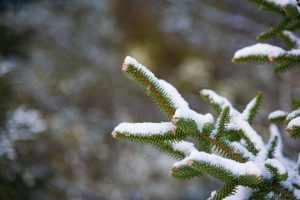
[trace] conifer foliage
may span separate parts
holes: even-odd
[[[270,132],[270,139],[266,144],[262,138],[254,129],[252,125],[261,104],[263,96],[260,92],[246,105],[243,111],[239,111],[224,97],[209,89],[200,90],[200,94],[204,101],[211,105],[218,115],[214,118],[211,114],[200,114],[190,108],[188,104],[176,89],[169,83],[158,78],[144,66],[131,57],[126,57],[122,69],[131,76],[145,88],[146,92],[168,117],[170,121],[157,123],[148,122],[140,123],[121,123],[113,130],[112,134],[115,139],[140,142],[151,145],[172,156],[178,160],[170,170],[172,176],[185,179],[201,176],[203,174],[208,174],[222,181],[224,185],[217,191],[213,191],[209,199],[214,200],[224,199],[228,200],[247,199],[300,199],[300,155],[297,161],[292,161],[282,155],[283,150],[281,135],[276,124],[284,124],[292,137],[300,136],[300,108],[298,103],[293,112],[287,112],[279,110],[270,113],[269,118],[271,124],[269,128]],[[234,56],[233,61],[237,63],[261,63],[274,62],[279,65],[275,68],[275,72],[283,72],[297,65],[300,61],[300,40],[291,32],[300,26],[300,10],[296,0],[283,1],[275,0],[251,0],[265,10],[271,11],[282,16],[282,21],[259,35],[257,39],[267,39],[277,35],[282,37],[290,46],[289,50],[267,44],[256,44],[237,51]],[[197,141],[192,143],[187,141]]]

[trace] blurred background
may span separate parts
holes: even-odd
[[[278,20],[274,15],[262,12],[254,5],[246,1],[224,0],[188,0],[184,1],[168,0],[153,1],[131,0],[0,0],[0,179],[0,200],[124,200],[172,199],[187,200],[206,199],[221,183],[207,176],[191,180],[179,180],[169,176],[169,170],[173,163],[173,159],[151,147],[138,144],[112,140],[111,133],[114,127],[121,122],[166,121],[166,118],[146,95],[140,87],[121,71],[122,62],[126,55],[132,56],[152,70],[157,76],[170,82],[180,91],[191,107],[201,113],[212,112],[199,97],[198,90],[206,88],[210,88],[227,97],[241,110],[261,90],[266,96],[256,123],[255,127],[267,142],[268,134],[267,114],[277,109],[290,110],[290,100],[292,96],[300,97],[299,68],[281,75],[274,75],[272,66],[246,65],[238,66],[230,62],[235,51],[242,47],[256,43],[255,36]],[[284,136],[287,156],[295,159],[300,144]],[[269,42],[285,47],[280,40],[275,39]]]

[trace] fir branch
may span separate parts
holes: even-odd
[[[236,188],[237,184],[234,182],[229,182],[227,183],[226,183],[217,191],[216,192],[211,198],[208,199],[211,200],[221,200],[228,196],[233,194],[234,193],[235,193]]]
[[[254,3],[260,6],[260,8],[264,10],[273,12],[282,16],[285,16],[286,14],[283,8],[272,2],[264,0],[249,0],[249,1]]]
[[[170,174],[175,177],[178,178],[185,179],[189,179],[203,175],[202,174],[202,172],[194,170],[194,169],[188,166],[178,166],[180,167],[175,167],[170,170]]]
[[[242,114],[244,119],[250,123],[248,124],[252,124],[257,113],[261,105],[263,97],[263,95],[260,91],[253,100],[249,102],[249,103],[246,107]]]
[[[232,146],[227,141],[220,138],[219,139],[213,138],[207,135],[203,135],[203,134],[199,136],[199,140],[202,140],[211,145],[211,148],[214,147],[216,151],[225,156],[236,161],[243,163],[249,160],[248,159],[248,158]]]
[[[179,140],[184,138],[184,135],[180,133],[182,132],[176,130],[176,128],[172,123],[168,122],[163,122],[165,123],[122,123],[117,126],[112,133],[113,137],[117,139],[129,140],[130,141],[151,142],[167,140]]]
[[[181,106],[187,107],[188,105],[183,99],[176,89],[168,83],[162,80],[157,79],[154,74],[145,67],[139,63],[134,59],[130,57],[126,57],[123,65],[122,70],[128,73],[140,83],[147,89],[147,93],[160,108],[171,118],[174,114],[176,109]],[[171,98],[175,96],[177,98]]]
[[[273,112],[268,115],[268,120],[272,123],[280,124],[284,124],[286,118],[288,114],[287,112],[281,110],[277,110]]]
[[[217,121],[216,128],[216,138],[218,138],[224,136],[225,131],[225,127],[228,122],[229,122],[230,112],[230,107],[228,106],[226,106],[222,111]]]
[[[258,40],[265,40],[270,38],[280,33],[284,30],[285,30],[289,23],[290,23],[291,19],[289,18],[284,18],[281,22],[267,30],[259,34],[257,37]]]

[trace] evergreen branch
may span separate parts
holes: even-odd
[[[188,105],[174,87],[168,83],[162,80],[157,79],[154,74],[145,67],[139,63],[134,59],[130,57],[126,57],[123,65],[122,69],[129,74],[145,87],[147,88],[147,93],[160,108],[171,118],[174,114],[177,108],[182,106],[187,107]]]
[[[300,116],[296,117],[289,121],[287,125],[286,129],[290,134],[291,137],[300,137],[300,117],[298,117]]]
[[[173,157],[176,159],[181,160],[179,159],[184,159],[185,155],[183,152],[176,150],[173,148],[173,143],[169,141],[163,141],[161,142],[157,142],[147,143],[150,144],[156,148],[162,151],[163,152],[164,152]]]
[[[263,95],[260,91],[252,101],[250,101],[250,102],[246,107],[242,114],[244,119],[250,123],[248,124],[252,124],[257,113],[261,105],[263,97]]]
[[[267,154],[268,158],[272,159],[273,158],[281,158],[282,156],[282,141],[281,136],[278,129],[275,125],[271,125],[270,127],[270,131],[271,135],[267,146]]]
[[[203,100],[214,108],[217,113],[218,114],[220,115],[223,109],[227,106],[228,106],[231,108],[230,110],[232,114],[234,114],[238,113],[232,106],[230,102],[224,97],[219,95],[213,91],[208,89],[204,89],[199,92]]]
[[[280,124],[284,124],[286,118],[288,114],[287,112],[280,110],[276,110],[278,111],[275,111],[269,114],[268,116],[268,120],[273,123]]]
[[[274,179],[279,182],[286,180],[288,178],[288,174],[286,169],[278,160],[274,159],[267,159],[266,163],[265,164],[266,169],[272,174]]]
[[[288,47],[292,49],[299,48],[300,42],[299,38],[293,33],[289,31],[283,31],[281,34],[281,36],[286,43]]]
[[[287,28],[287,27],[291,20],[289,19],[291,18],[284,18],[280,23],[261,33],[257,36],[257,39],[260,40],[265,40],[270,38],[280,33]]]
[[[257,64],[266,64],[273,61],[273,59],[272,58],[265,55],[250,55],[248,56],[244,56],[236,58],[235,58],[231,61],[234,62],[236,64],[250,64],[248,63]]]
[[[273,191],[278,194],[279,197],[283,199],[293,200],[297,200],[297,199],[294,195],[292,191],[289,190],[281,185],[277,184],[273,185],[275,186],[272,186]]]
[[[234,193],[235,193],[236,188],[237,184],[234,182],[227,182],[229,183],[225,183],[209,200],[221,200],[228,196],[233,194]]]
[[[225,131],[225,127],[226,125],[229,121],[230,107],[228,106],[226,106],[222,111],[217,121],[216,128],[216,138],[218,138],[224,136]]]
[[[285,16],[286,14],[283,8],[272,2],[264,0],[249,0],[249,1],[254,3],[260,6],[261,9],[273,12],[282,16]]]
[[[194,170],[194,169],[188,166],[180,166],[178,167],[174,167],[170,170],[170,174],[175,177],[178,178],[185,179],[189,179],[195,177],[201,176],[202,174],[202,172]]]
[[[286,17],[290,19],[295,19],[299,18],[300,14],[299,16],[299,12],[298,9],[294,6],[290,4],[289,4],[285,6],[284,5],[284,10],[286,14]]]
[[[300,108],[300,100],[298,99],[293,98],[291,101],[292,109],[295,110]]]
[[[172,123],[168,122],[164,122],[162,123],[122,123],[117,126],[112,133],[113,137],[117,139],[130,140],[128,141],[153,142],[167,140],[178,140],[183,139],[185,135],[183,135],[181,131],[177,131],[175,126]]]
[[[227,142],[224,140],[220,138],[219,139],[213,138],[207,135],[203,135],[203,134],[199,136],[199,140],[201,140],[212,146],[210,147],[214,147],[216,151],[229,158],[242,163],[248,161],[248,158],[242,154],[242,153],[237,150]]]

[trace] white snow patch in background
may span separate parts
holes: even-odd
[[[261,55],[271,57],[277,57],[285,53],[285,50],[279,47],[274,46],[269,44],[259,43],[248,47],[243,48],[237,51],[234,55],[234,59],[242,57],[246,57],[252,55]]]
[[[143,123],[122,123],[115,127],[114,131],[123,133],[136,134],[159,135],[167,132],[171,132],[176,127],[170,122],[165,122],[157,123],[145,122]]]

